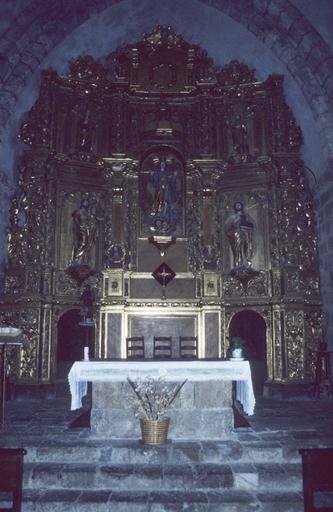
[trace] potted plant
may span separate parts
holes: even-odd
[[[155,379],[150,377],[142,379],[138,379],[134,381],[127,377],[127,379],[135,395],[130,399],[130,403],[136,408],[136,416],[139,417],[143,444],[152,444],[150,445],[162,444],[166,442],[170,418],[165,415],[184,385],[186,381],[174,385],[166,384],[162,378]]]
[[[242,359],[244,356],[245,340],[238,336],[236,336],[231,338],[229,345],[228,353],[228,357],[230,357],[234,359]]]

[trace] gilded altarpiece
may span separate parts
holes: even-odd
[[[97,323],[95,352],[98,357],[125,357],[125,336],[161,329],[162,336],[171,331],[176,339],[180,331],[198,336],[200,357],[222,357],[226,355],[231,320],[244,310],[256,312],[265,321],[268,381],[281,383],[306,382],[313,376],[313,353],[322,337],[317,252],[312,198],[300,153],[302,135],[284,98],[282,76],[272,75],[264,82],[257,81],[254,71],[236,60],[218,68],[198,45],[188,43],[169,27],[160,26],[136,44],[122,47],[99,61],[85,55],[70,63],[68,75],[60,76],[52,69],[43,71],[39,98],[22,125],[20,138],[28,146],[20,162],[18,189],[12,201],[8,242],[8,266],[1,310],[1,323],[23,328],[26,343],[19,359],[12,365],[22,382],[47,383],[55,380],[59,321],[67,311],[82,309],[82,295],[88,284],[94,292],[94,319]],[[164,287],[151,274],[164,263],[176,276]]]

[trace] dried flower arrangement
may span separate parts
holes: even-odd
[[[136,416],[145,418],[151,420],[161,420],[166,417],[166,413],[186,382],[187,379],[181,383],[172,386],[164,382],[162,378],[155,379],[150,377],[145,378],[134,381],[127,377],[127,379],[136,396],[130,399],[130,403],[136,408]]]

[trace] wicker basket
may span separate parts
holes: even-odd
[[[167,441],[167,437],[170,418],[166,417],[161,420],[152,420],[141,418],[140,420],[140,424],[142,435],[142,443],[149,445],[157,445],[165,443]]]

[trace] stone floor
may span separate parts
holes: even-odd
[[[253,417],[246,417],[249,425],[234,429],[230,437],[216,442],[170,442],[163,447],[148,449],[137,440],[117,441],[94,439],[87,427],[69,428],[69,424],[78,417],[79,411],[71,412],[68,397],[46,400],[18,400],[6,402],[6,415],[4,428],[0,432],[0,447],[26,446],[24,496],[23,512],[82,511],[170,512],[241,512],[251,510],[266,512],[299,512],[303,510],[300,456],[298,450],[303,447],[333,447],[333,398],[325,398],[293,401],[259,400]]]
[[[262,435],[266,437],[269,433],[277,438],[282,434],[290,437],[297,436],[302,432],[320,438],[324,436],[333,437],[333,397],[322,397],[314,399],[287,401],[274,400],[262,398],[257,401],[254,415],[246,418],[250,428],[246,429],[249,435],[260,436]],[[21,399],[7,401],[5,407],[5,425],[0,431],[0,445],[4,446],[2,441],[6,434],[17,435],[32,433],[37,433],[46,438],[50,437],[54,434],[68,428],[71,421],[78,417],[81,411],[70,411],[70,400],[68,396],[43,400]],[[86,428],[78,431],[78,435],[90,435]],[[235,434],[241,435],[245,428],[236,430]]]

